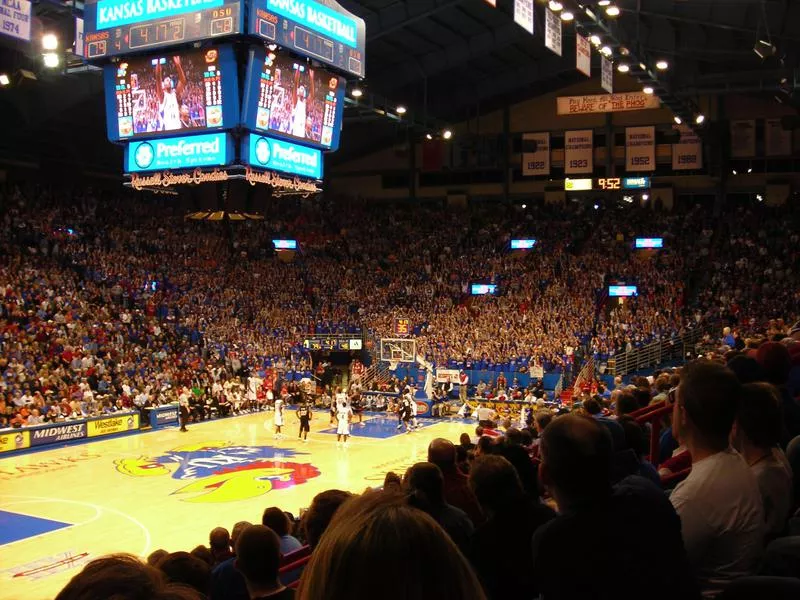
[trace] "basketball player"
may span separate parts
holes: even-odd
[[[337,418],[338,422],[337,431],[337,447],[339,447],[342,440],[345,447],[346,447],[348,439],[350,435],[350,420],[353,414],[351,408],[345,401],[344,403],[339,405],[337,411]]]
[[[358,422],[360,426],[364,426],[363,419],[363,404],[361,400],[360,392],[360,388],[354,385],[352,389],[351,397],[350,402],[354,415],[358,417]]]
[[[292,100],[291,135],[302,139],[306,139],[307,104],[309,93],[305,86],[300,84],[300,68],[295,68],[295,84],[293,88]],[[314,93],[314,71],[309,69],[309,80],[310,96],[313,103]]]
[[[284,403],[283,399],[279,396],[275,401],[275,407],[274,405],[275,413],[274,417],[275,433],[275,438],[278,439],[283,437],[281,430],[283,423],[283,409]]]
[[[158,61],[155,68],[156,74],[156,91],[158,99],[162,130],[168,131],[182,129],[182,99],[186,84],[186,79],[179,56],[174,56],[173,60],[178,74],[178,85],[173,87],[172,77],[162,77],[162,73],[160,61]],[[187,108],[183,107],[185,113]]]
[[[297,437],[307,444],[307,436],[310,430],[310,422],[312,413],[310,405],[306,399],[299,407],[296,412],[296,414],[300,422],[299,436]]]

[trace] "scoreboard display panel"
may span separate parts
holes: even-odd
[[[366,25],[363,20],[345,10],[333,0],[252,0],[248,26],[250,34],[362,78],[365,74]]]
[[[92,61],[118,55],[144,52],[159,48],[243,33],[244,27],[244,8],[242,0],[86,0],[84,11],[84,42],[85,60]]]
[[[243,120],[246,129],[294,141],[325,150],[334,150],[338,148],[343,116],[345,85],[344,79],[325,69],[313,68],[305,59],[297,58],[284,52],[257,48],[251,50],[244,89],[243,110]]]
[[[191,49],[126,58],[115,64],[106,65],[104,69],[108,136],[111,141],[151,138],[172,135],[182,135],[227,129],[237,126],[239,121],[239,107],[236,63],[232,47],[225,45]]]

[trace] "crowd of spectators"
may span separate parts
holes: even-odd
[[[789,598],[800,586],[800,537],[786,536],[799,530],[800,422],[783,417],[800,408],[788,383],[800,368],[796,361],[799,329],[785,342],[767,342],[754,351],[700,358],[682,368],[660,372],[585,397],[569,408],[537,410],[528,424],[497,423],[482,419],[473,436],[464,432],[458,444],[440,437],[429,443],[427,461],[414,464],[403,474],[387,473],[383,487],[359,494],[333,489],[318,494],[299,520],[275,507],[266,508],[259,523],[237,522],[230,533],[220,526],[210,533],[208,543],[189,552],[157,550],[144,563],[128,556],[108,556],[90,563],[64,589],[57,599],[139,598],[132,588],[140,579],[162,591],[152,598],[207,598],[211,600],[411,598],[431,599],[663,599],[736,598],[739,587],[755,586],[758,598]],[[680,480],[656,471],[657,457],[648,457],[648,422],[636,415],[651,407],[665,409],[664,447],[689,456]]]
[[[392,337],[395,317],[408,318],[420,354],[435,365],[506,372],[511,387],[515,372],[569,370],[589,353],[602,358],[652,340],[671,336],[708,319],[724,317],[735,328],[764,329],[768,318],[796,319],[799,289],[793,267],[797,234],[774,235],[780,219],[787,228],[798,220],[795,213],[759,211],[734,238],[713,245],[709,215],[699,208],[667,213],[629,206],[599,210],[578,204],[525,210],[504,205],[453,211],[429,206],[319,205],[281,205],[281,217],[236,225],[185,221],[184,211],[169,203],[131,195],[120,198],[87,190],[76,192],[34,185],[6,188],[2,201],[0,352],[0,425],[20,426],[176,400],[186,389],[228,394],[231,380],[274,368],[290,380],[311,376],[315,366],[302,340],[310,334],[369,331],[376,337]],[[713,274],[697,308],[687,306],[686,283],[692,271],[701,268],[711,256],[724,274],[744,261],[755,280],[728,291],[728,280]],[[620,307],[609,308],[604,286],[618,280],[637,283],[640,294]],[[632,251],[632,238],[643,234],[664,236],[666,249],[657,253]],[[298,238],[302,250],[291,261],[275,255],[270,241],[277,237]],[[498,296],[470,296],[471,282],[497,283]],[[534,251],[509,252],[510,239],[536,237]],[[738,238],[762,244],[744,258],[738,252],[753,245]]]

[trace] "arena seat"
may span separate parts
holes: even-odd
[[[307,557],[311,554],[311,546],[306,545],[288,554],[282,556],[280,562],[281,569],[285,566],[290,565],[303,559]]]
[[[649,460],[657,469],[659,462],[659,442],[661,431],[661,422],[663,417],[671,414],[672,410],[672,406],[662,401],[642,408],[630,414],[640,425],[650,424],[650,447]]]

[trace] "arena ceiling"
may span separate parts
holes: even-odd
[[[514,0],[498,0],[496,9],[486,0],[338,0],[348,10],[362,17],[367,23],[367,77],[363,83],[364,96],[347,107],[341,148],[332,161],[340,162],[406,138],[439,132],[449,124],[581,81],[584,77],[575,70],[575,31],[600,34],[618,56],[622,48],[628,49],[630,62],[644,62],[653,73],[655,61],[665,58],[671,68],[656,73],[656,91],[669,106],[687,106],[704,93],[764,94],[798,106],[800,82],[800,0],[614,0],[620,16],[609,17],[598,3],[562,0],[565,9],[575,13],[575,20],[563,26],[563,57],[557,56],[544,47],[543,0],[538,0],[534,36],[513,22]],[[105,140],[102,88],[98,73],[53,74],[41,69],[39,57],[22,47],[2,50],[0,73],[11,73],[12,84],[0,89],[0,105],[7,125],[0,146],[0,153],[22,159],[47,154],[73,157],[77,162],[101,169],[119,170],[120,156]],[[72,2],[42,0],[35,6],[39,31],[57,29],[66,41],[72,38]],[[765,41],[766,58],[759,57],[753,50],[757,41]],[[36,82],[19,76],[21,68],[37,74]],[[593,71],[599,72],[599,57],[593,52]],[[395,114],[400,104],[409,110],[402,118]],[[586,16],[588,7],[598,19]]]

